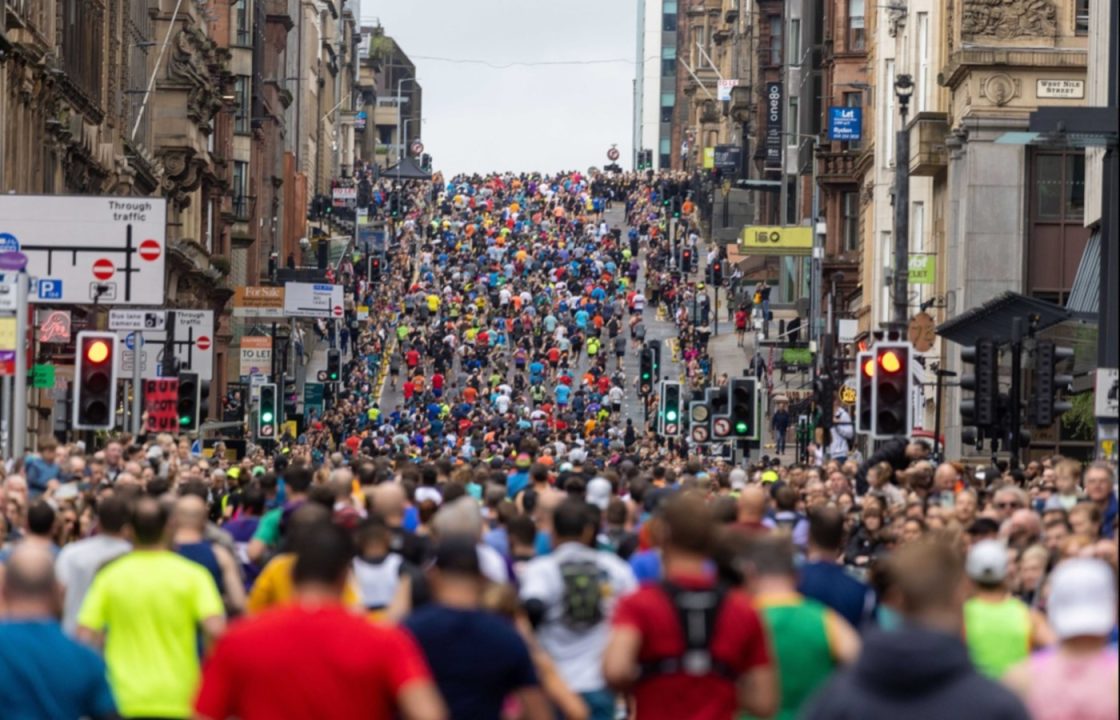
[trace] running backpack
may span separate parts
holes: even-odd
[[[604,620],[602,584],[605,580],[597,562],[590,560],[575,560],[560,563],[559,568],[563,584],[562,620],[566,626],[575,631],[585,631],[597,625]]]
[[[717,618],[728,593],[728,588],[722,584],[706,589],[687,589],[663,580],[659,585],[674,607],[685,643],[685,649],[681,654],[663,657],[642,663],[640,678],[644,680],[658,675],[681,674],[696,677],[713,675],[723,677],[733,682],[737,679],[738,674],[731,665],[712,656],[711,647]]]

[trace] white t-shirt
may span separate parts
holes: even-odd
[[[567,542],[557,547],[551,554],[533,559],[524,568],[521,578],[520,598],[524,601],[535,599],[543,603],[545,610],[544,618],[537,632],[542,648],[552,657],[562,678],[574,692],[589,692],[603,689],[605,685],[601,667],[602,657],[608,638],[610,620],[618,599],[636,590],[638,585],[630,565],[613,554],[595,550],[575,542]],[[562,562],[589,561],[597,564],[600,572],[603,609],[603,620],[587,630],[575,631],[564,622],[564,583],[560,568]]]
[[[108,562],[130,551],[132,545],[124,539],[98,535],[65,546],[59,553],[55,567],[56,577],[59,583],[65,587],[64,607],[62,620],[64,631],[71,636],[75,635],[77,628],[77,618],[81,605],[98,570]]]

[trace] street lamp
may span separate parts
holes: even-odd
[[[908,311],[907,293],[908,287],[909,221],[909,132],[906,122],[909,101],[913,93],[914,85],[911,76],[907,74],[902,74],[895,77],[894,90],[899,103],[901,121],[896,136],[896,158],[894,200],[894,218],[895,234],[894,251],[893,306],[892,325],[900,334],[906,327]]]

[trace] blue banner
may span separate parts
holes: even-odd
[[[862,129],[862,107],[830,107],[829,118],[829,139],[835,141],[861,141]]]

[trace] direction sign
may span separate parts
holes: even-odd
[[[200,381],[211,381],[213,377],[214,352],[213,348],[214,326],[213,310],[175,310],[175,331],[174,354],[179,361],[181,370],[198,373]],[[117,333],[124,342],[132,332],[143,331],[143,342],[139,353],[141,361],[141,378],[148,379],[160,378],[167,331],[144,328],[137,330],[118,329]],[[131,377],[134,352],[126,346],[122,350],[119,371],[124,377]]]
[[[620,153],[618,149],[612,146],[607,152],[607,156],[610,161],[616,161],[620,158]]]
[[[344,302],[344,294],[342,285],[303,283],[285,283],[284,302],[284,312],[286,316],[330,319],[335,316],[335,308],[341,309]],[[341,317],[341,311],[336,315]]]
[[[114,309],[109,311],[109,330],[134,330],[138,331],[155,330],[163,330],[166,326],[166,313],[162,310],[136,310]]]
[[[678,432],[679,425],[676,423],[665,423],[664,428],[664,435],[669,436],[675,436]]]
[[[708,427],[700,425],[702,426],[696,426],[692,428],[691,435],[693,442],[700,443],[705,443],[708,439]]]
[[[1095,399],[1094,408],[1096,417],[1107,419],[1117,419],[1120,415],[1120,371],[1115,368],[1097,368],[1095,375]]]
[[[64,304],[90,304],[96,296],[98,304],[119,305],[158,305],[164,301],[166,199],[145,197],[2,195],[0,199],[0,247],[18,247],[28,258],[27,273],[38,279],[36,299]],[[104,286],[99,293],[92,290],[98,285]]]
[[[726,417],[717,417],[713,419],[713,432],[716,437],[726,437],[730,435],[731,429],[730,418]]]
[[[424,145],[418,140],[414,140],[411,144],[410,149],[411,153],[415,156],[420,156],[424,151]]]

